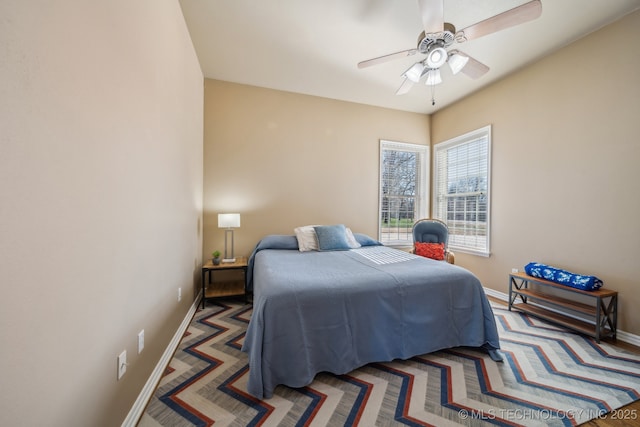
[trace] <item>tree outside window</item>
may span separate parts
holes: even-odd
[[[380,178],[379,239],[382,243],[390,245],[404,246],[413,244],[412,231],[413,223],[418,219],[424,217],[427,211],[428,166],[428,147],[420,145],[395,142],[382,140],[380,144]]]

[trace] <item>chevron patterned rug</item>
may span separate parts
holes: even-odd
[[[251,312],[251,306],[231,303],[220,305],[209,303],[206,309],[196,313],[138,426],[263,426],[423,426],[544,425],[571,426],[600,417],[640,398],[640,356],[623,351],[607,343],[596,344],[594,340],[567,331],[494,304],[494,313],[498,323],[504,363],[495,363],[486,354],[470,349],[458,348],[415,357],[409,360],[370,364],[345,375],[318,374],[311,385],[298,389],[279,386],[270,400],[258,400],[245,393],[248,368],[248,356],[240,351]]]

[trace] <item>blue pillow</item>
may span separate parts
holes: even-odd
[[[326,226],[315,226],[314,229],[315,230],[318,242],[318,247],[320,251],[347,250],[351,249],[351,248],[347,239],[346,228],[343,224],[338,225]]]
[[[354,233],[355,238],[361,246],[382,246],[383,244],[367,235],[359,233]]]

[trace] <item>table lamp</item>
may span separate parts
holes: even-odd
[[[218,214],[218,228],[225,228],[225,248],[224,257],[222,261],[224,263],[232,263],[236,261],[234,255],[234,232],[233,228],[240,228],[240,213],[226,213],[224,214]],[[228,237],[230,233],[231,239],[231,250],[229,255],[228,248]]]

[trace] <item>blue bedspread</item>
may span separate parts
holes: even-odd
[[[258,398],[270,398],[277,385],[282,384],[292,387],[301,387],[310,384],[317,373],[324,371],[342,375],[368,363],[404,359],[442,349],[460,346],[481,347],[491,351],[499,348],[499,339],[493,313],[479,280],[467,270],[445,262],[432,260],[382,246],[368,246],[348,251],[318,252],[301,252],[296,249],[271,249],[262,241],[252,256],[250,268],[253,279],[254,307],[242,350],[248,353],[250,369],[247,388],[249,393]],[[287,239],[280,235],[275,241]]]

